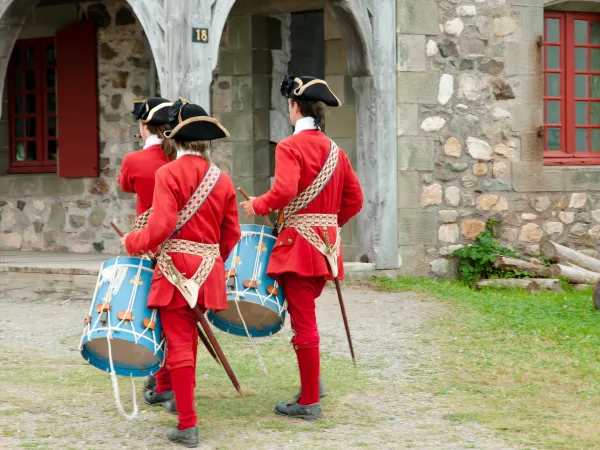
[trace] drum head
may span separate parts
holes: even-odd
[[[131,341],[113,338],[110,343],[115,371],[118,375],[127,376],[145,376],[156,373],[160,368],[160,358],[148,348]],[[84,344],[81,352],[83,357],[91,364],[101,370],[109,372],[110,368],[108,345],[107,339],[105,337],[91,339]]]
[[[240,336],[246,336],[247,334],[242,321],[238,312],[238,306],[249,332],[252,337],[265,337],[277,333],[283,326],[284,317],[280,316],[275,310],[257,303],[245,301],[239,301],[237,307],[235,300],[228,300],[228,309],[216,313],[211,310],[208,315],[209,320],[219,329],[228,333]]]

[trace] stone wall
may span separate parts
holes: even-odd
[[[398,130],[400,234],[400,250],[406,272],[415,275],[451,276],[454,272],[451,251],[472,242],[491,217],[501,221],[497,226],[501,240],[525,255],[539,256],[541,241],[552,239],[596,257],[600,235],[600,170],[593,167],[544,167],[542,157],[543,138],[537,134],[543,122],[541,52],[536,40],[543,34],[543,9],[541,0],[398,0]]]
[[[141,148],[139,142],[132,137],[139,130],[130,113],[133,98],[147,96],[151,77],[156,76],[149,71],[151,55],[146,51],[142,27],[136,19],[125,0],[85,3],[80,4],[80,12],[96,22],[98,29],[98,78],[100,102],[99,118],[100,138],[100,177],[90,179],[73,179],[59,178],[56,174],[0,176],[0,250],[7,249],[116,253],[120,251],[118,238],[108,223],[112,219],[125,230],[129,230],[135,215],[135,196],[121,192],[116,180],[125,153]],[[42,16],[47,8],[37,8],[36,14]]]

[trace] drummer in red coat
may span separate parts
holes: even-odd
[[[132,114],[139,121],[140,135],[144,142],[143,150],[127,154],[123,160],[118,182],[124,192],[137,194],[136,203],[136,215],[139,216],[151,208],[154,188],[154,177],[157,170],[175,158],[168,141],[164,141],[164,132],[169,130],[168,112],[172,103],[164,98],[154,97],[146,100],[135,100]]]
[[[285,291],[294,335],[292,342],[297,355],[302,389],[294,401],[276,405],[275,412],[280,415],[311,420],[321,417],[320,397],[325,395],[324,386],[320,379],[319,336],[315,311],[315,299],[321,295],[327,280],[338,274],[343,279],[343,263],[339,229],[361,210],[364,198],[359,181],[346,154],[321,131],[327,106],[336,107],[342,105],[325,81],[311,77],[291,75],[285,78],[281,88],[282,94],[288,98],[290,120],[295,129],[294,134],[278,143],[275,158],[275,182],[271,190],[259,197],[242,203],[247,217],[266,214],[283,209],[285,219],[270,259],[267,274],[277,280]],[[329,238],[325,239],[324,229]]]
[[[140,136],[144,143],[143,150],[126,154],[123,160],[118,180],[123,192],[136,193],[136,222],[133,228],[140,229],[150,213],[155,183],[155,174],[158,169],[174,159],[173,144],[165,139],[164,132],[169,130],[168,112],[173,103],[164,98],[153,97],[146,100],[134,100],[133,116],[139,123]],[[145,377],[145,402],[154,405],[162,404],[169,408],[171,413],[175,413],[171,383],[168,370],[163,366],[155,376]],[[160,390],[158,396],[156,391],[157,377]]]
[[[151,214],[146,227],[139,231],[134,231],[121,239],[129,254],[139,254],[161,245],[160,253],[147,304],[151,308],[158,308],[167,344],[165,366],[171,377],[179,423],[166,434],[169,440],[191,447],[198,446],[197,419],[194,404],[196,353],[198,339],[197,318],[189,302],[194,301],[204,309],[227,310],[224,275],[224,262],[241,237],[235,189],[230,178],[211,163],[208,155],[210,141],[229,136],[228,132],[216,119],[209,117],[203,108],[180,99],[170,109],[171,130],[164,134],[178,146],[177,159],[157,171]],[[199,289],[197,298],[185,298],[179,290],[177,277],[195,280]]]

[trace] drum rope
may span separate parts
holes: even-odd
[[[248,329],[245,321],[243,317],[240,309],[238,300],[239,300],[237,293],[234,298],[238,313],[243,325],[248,338],[250,342],[254,352],[259,364],[260,369],[265,376],[269,376],[268,372],[260,354],[258,347],[254,341]],[[260,238],[258,244],[258,249],[256,253],[256,257],[252,277],[252,282],[257,280],[260,267],[259,268],[260,255],[262,250],[264,235],[264,228],[261,228]],[[262,296],[258,293],[262,304]],[[246,291],[250,288],[248,287]]]
[[[136,394],[135,383],[132,375],[131,378],[133,390],[133,411],[130,415],[126,413],[120,400],[120,396],[117,377],[114,367],[112,353],[111,345],[110,341],[112,337],[112,328],[107,335],[108,351],[109,355],[110,371],[110,376],[113,388],[113,392],[117,407],[119,411],[125,418],[129,420],[133,420],[138,414],[138,407],[136,399]]]

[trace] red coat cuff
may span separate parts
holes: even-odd
[[[263,196],[260,197],[258,197],[252,201],[252,207],[254,211],[255,214],[261,216],[267,215],[271,212]]]

